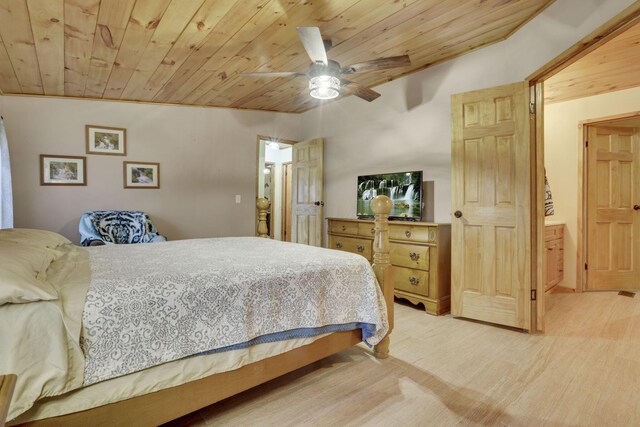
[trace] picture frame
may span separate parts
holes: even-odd
[[[126,128],[120,128],[94,125],[86,125],[86,154],[113,155],[126,156]]]
[[[160,164],[152,162],[141,162],[125,161],[123,164],[124,188],[127,189],[160,189]]]
[[[69,156],[40,154],[40,185],[77,186],[87,186],[86,165],[86,157],[82,156]]]

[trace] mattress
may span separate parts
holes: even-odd
[[[97,383],[90,386],[79,388],[59,396],[39,400],[32,408],[13,420],[11,424],[20,424],[32,421],[81,411],[146,394],[167,388],[181,385],[207,376],[240,368],[245,365],[277,355],[311,343],[326,335],[320,335],[312,337],[260,344],[246,348],[220,353],[198,356],[167,363],[113,379]]]
[[[18,374],[18,381],[8,419],[23,422],[74,412],[137,396],[229,370],[309,344],[324,335],[325,327],[361,328],[368,333],[362,337],[372,346],[385,335],[388,328],[384,300],[368,262],[358,255],[256,238],[226,238],[222,239],[199,239],[144,245],[81,248],[69,244],[56,248],[62,254],[47,269],[47,280],[58,292],[58,299],[0,306],[0,335],[4,345],[0,349],[0,371]],[[168,338],[185,324],[187,332],[178,338],[182,343],[178,352]],[[145,316],[124,308],[134,300],[138,307],[146,307]],[[276,334],[282,341],[259,340]],[[213,335],[211,329],[223,330],[223,334]],[[279,335],[284,331],[296,331],[293,335]],[[144,291],[149,298],[136,300]],[[248,347],[241,344],[247,342],[258,343]],[[212,304],[221,299],[221,306]]]

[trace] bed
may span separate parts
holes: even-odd
[[[375,357],[386,358],[389,351],[389,334],[393,327],[393,283],[390,271],[387,216],[392,202],[382,196],[371,203],[376,213],[373,269],[358,255],[259,238],[198,239],[136,246],[80,248],[43,233],[24,256],[38,281],[27,298],[14,289],[13,300],[0,306],[0,374],[15,373],[18,379],[8,417],[10,425],[159,425],[365,341],[374,347]],[[24,241],[11,246],[0,238],[0,250],[18,257]],[[32,252],[41,255],[33,263]],[[17,274],[15,281],[25,281]]]

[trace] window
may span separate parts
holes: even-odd
[[[13,228],[13,210],[12,195],[10,162],[7,137],[3,119],[0,117],[0,228]]]

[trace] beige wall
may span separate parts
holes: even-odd
[[[256,134],[301,140],[325,136],[325,215],[330,216],[354,217],[356,212],[356,176],[363,174],[423,169],[425,180],[435,181],[435,222],[450,222],[451,200],[450,175],[450,98],[451,94],[520,81],[633,2],[629,0],[565,0],[554,3],[507,40],[378,87],[382,97],[370,104],[352,96],[299,115],[118,103],[0,96],[0,113],[5,115],[13,155],[16,201],[16,225],[49,228],[77,239],[77,221],[83,211],[91,209],[142,209],[150,212],[161,230],[173,238],[252,234],[254,229],[253,198],[255,194]],[[39,153],[78,155],[84,154],[84,126],[88,123],[127,127],[129,140],[128,160],[161,162],[161,190],[122,190],[122,157],[88,156],[89,187],[84,188],[42,187],[38,185],[37,157]],[[234,194],[242,194],[242,204],[234,205]]]
[[[292,115],[234,110],[47,98],[0,96],[0,112],[4,117],[9,139],[14,189],[15,226],[47,229],[62,233],[73,241],[79,242],[78,221],[83,211],[101,209],[143,210],[149,213],[160,231],[171,239],[254,234],[254,205],[256,186],[256,137],[260,134],[297,139],[298,115]],[[80,187],[39,186],[39,158],[40,154],[87,155],[87,186]],[[85,154],[85,123],[127,128],[127,157]],[[123,160],[160,162],[161,189],[123,189]],[[235,195],[241,195],[241,204],[235,204]]]
[[[577,232],[578,198],[578,156],[582,137],[579,130],[578,123],[585,120],[596,119],[640,110],[640,88],[636,88],[570,101],[545,105],[545,166],[554,201],[555,215],[547,218],[554,221],[562,221],[566,223],[564,249],[564,279],[559,285],[572,288],[576,288],[577,262]]]
[[[330,217],[354,217],[356,213],[356,181],[358,175],[411,170],[423,170],[425,180],[435,181],[435,222],[451,222],[450,150],[451,132],[450,101],[452,94],[521,81],[633,2],[628,0],[562,0],[554,3],[507,40],[375,88],[382,96],[371,104],[352,96],[320,107],[303,114],[302,138],[307,139],[318,137],[325,137],[325,216]]]

